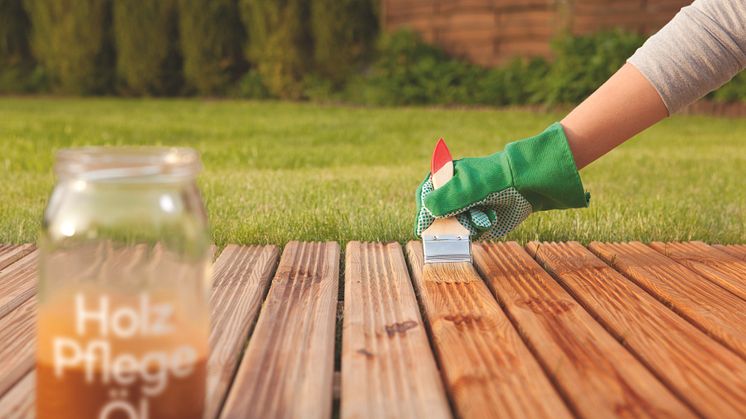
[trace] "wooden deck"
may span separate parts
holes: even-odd
[[[423,266],[421,242],[411,242],[403,249],[398,243],[348,243],[342,264],[339,244],[290,242],[282,251],[276,246],[227,246],[216,259],[213,276],[211,353],[209,358],[207,418],[346,418],[625,417],[746,417],[746,245],[712,246],[702,243],[591,243],[587,248],[577,243],[478,243],[473,246],[475,265]],[[37,252],[32,245],[0,245],[0,418],[34,417],[34,326]]]

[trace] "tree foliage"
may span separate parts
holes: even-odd
[[[368,51],[377,32],[378,23],[374,5],[375,1],[367,0],[313,0],[311,4],[311,26],[314,43],[314,62],[316,70],[323,76],[330,79],[336,83],[342,83],[353,71],[355,66],[363,55]]]
[[[20,65],[30,60],[30,53],[28,41],[28,37],[30,29],[30,23],[20,0],[0,0],[0,64],[3,66],[9,66]]]
[[[20,0],[0,0],[0,92],[22,92],[28,89],[29,82],[27,76],[31,71],[33,64],[28,39],[30,28],[30,23]]]
[[[184,61],[184,75],[188,86],[201,94],[211,95],[224,93],[228,83],[237,80],[247,67],[243,52],[246,34],[238,12],[238,0],[179,0],[180,24],[180,43]]]
[[[118,76],[124,83],[126,92],[138,94],[176,94],[180,86],[180,72],[181,66],[178,43],[176,0],[115,0],[113,4],[113,19],[117,58],[116,67]]]
[[[611,76],[643,43],[645,39],[642,35],[617,29],[578,36],[562,35],[552,40],[552,48],[555,58],[544,82],[544,87],[540,95],[542,100],[548,104],[565,103],[578,103],[583,100]]]
[[[241,0],[241,12],[244,23],[248,30],[248,43],[247,54],[251,62],[255,64],[265,84],[272,94],[285,99],[297,99],[303,97],[303,79],[310,66],[312,46],[308,26],[309,9],[307,0]]]
[[[31,46],[35,57],[46,69],[55,88],[63,93],[82,94],[104,93],[112,84],[113,68],[113,50],[111,42],[111,17],[110,2],[106,0],[23,0],[32,24]]]

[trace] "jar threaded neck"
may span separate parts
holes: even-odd
[[[101,147],[89,147],[61,149],[56,154],[56,161],[53,172],[60,178],[76,178],[91,181],[119,181],[151,178],[178,179],[193,178],[201,169],[200,157],[197,151],[191,148],[179,147],[111,147],[103,146]]]

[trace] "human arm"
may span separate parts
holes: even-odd
[[[581,169],[633,136],[720,86],[746,67],[746,0],[698,0],[678,13],[676,17],[644,44],[619,71],[561,121],[578,168]]]
[[[668,111],[660,96],[652,85],[635,67],[627,63],[596,91],[560,121],[574,157],[577,169],[581,169],[638,133],[668,116]]]
[[[455,174],[451,182],[431,193],[427,188],[427,179],[421,184],[417,197],[418,210],[415,231],[417,235],[435,217],[456,215],[462,223],[469,226],[476,237],[497,238],[509,232],[532,212],[552,209],[577,208],[588,205],[578,171],[638,133],[725,83],[746,66],[746,0],[699,0],[686,7],[665,27],[645,43],[618,72],[562,120],[559,128],[555,125],[536,136],[509,144],[504,151],[488,156],[457,161],[454,165]]]

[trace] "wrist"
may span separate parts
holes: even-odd
[[[505,154],[510,166],[515,187],[526,199],[532,206],[533,211],[569,208],[580,208],[588,206],[589,195],[584,190],[574,159],[573,155],[562,127],[559,123],[554,123],[541,133],[533,137],[508,144],[505,149]]]

